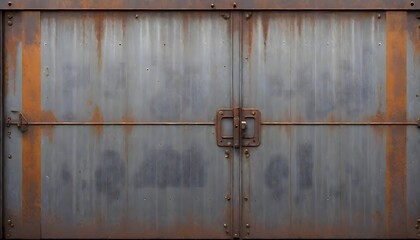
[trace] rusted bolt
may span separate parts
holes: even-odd
[[[12,159],[12,155],[10,154],[8,154],[8,159]]]
[[[412,0],[410,4],[412,6],[414,6],[414,2]],[[9,6],[10,6],[10,5],[9,4]]]
[[[378,16],[378,19],[381,19],[381,14],[378,14],[377,18]]]
[[[8,25],[11,26],[13,25],[13,22],[10,20],[8,20]]]
[[[227,228],[227,224],[225,222],[223,225],[224,228]]]
[[[211,8],[214,8],[215,6],[215,4],[213,2],[211,5]]]
[[[250,224],[247,223],[246,226],[246,228],[250,228]]]
[[[12,6],[12,2],[10,0],[8,3],[8,6]]]
[[[233,3],[233,8],[236,8],[237,6],[236,2]]]

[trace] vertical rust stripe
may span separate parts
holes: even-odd
[[[41,135],[40,128],[34,127],[23,134],[22,153],[22,206],[24,230],[24,237],[36,238],[40,238],[41,206]],[[22,110],[28,118],[28,120],[35,119],[39,119],[41,111],[41,69],[40,20],[40,12],[23,12],[22,17],[23,32],[22,47]]]
[[[386,119],[389,121],[406,121],[406,110],[407,106],[406,101],[406,54],[407,48],[406,44],[407,30],[407,19],[406,12],[387,12],[386,19],[386,92]],[[406,190],[406,126],[388,126],[386,130],[386,206],[387,226],[389,237],[404,237],[406,230],[406,217],[407,213]]]

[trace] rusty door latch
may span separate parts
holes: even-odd
[[[216,135],[217,145],[221,147],[231,147],[238,148],[242,146],[247,147],[255,147],[259,146],[261,142],[260,137],[261,129],[260,131],[261,121],[261,112],[257,109],[252,109],[235,108],[231,109],[218,109],[216,116]],[[223,124],[224,120],[230,120],[230,121],[227,121],[227,124]],[[251,133],[248,133],[247,129],[251,129]],[[230,122],[232,123],[232,128],[229,127]],[[231,130],[229,134],[229,129]]]
[[[23,132],[27,131],[28,127],[28,123],[29,123],[26,118],[21,111],[16,111],[12,110],[11,112],[15,114],[18,114],[18,119],[17,121],[13,121],[11,117],[8,117],[6,121],[6,127],[10,127],[12,125],[16,125],[19,130],[23,133]]]

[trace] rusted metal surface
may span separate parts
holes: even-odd
[[[392,237],[403,237],[407,230],[407,190],[406,174],[407,168],[407,154],[406,149],[407,129],[402,127],[394,126],[388,126],[386,129],[386,217],[388,234]],[[387,26],[386,37],[387,46],[386,51],[386,74],[387,78],[386,89],[386,119],[390,121],[404,121],[407,117],[407,55],[407,12],[388,12],[386,23]]]
[[[420,113],[420,47],[420,14],[415,11],[245,11],[218,11],[224,6],[236,9],[337,9],[404,9],[405,1],[375,1],[259,1],[235,1],[214,1],[214,10],[204,11],[27,11],[5,12],[4,32],[4,119],[10,118],[3,133],[4,147],[4,236],[8,238],[36,237],[49,238],[219,238],[380,237],[417,237],[415,225],[420,213],[420,162],[420,134],[416,126]],[[106,1],[33,1],[23,2],[16,0],[9,8],[39,7],[93,10],[102,8]],[[156,7],[161,1],[114,1],[108,9],[140,9],[142,3],[149,9],[188,9],[200,8],[203,1],[179,1]],[[225,134],[223,119],[215,112],[219,109],[229,109],[227,133],[236,128],[238,147],[221,146],[213,140]],[[253,139],[257,142],[251,147],[242,144]]]
[[[228,0],[152,0],[63,0],[59,1],[53,0],[1,0],[0,9],[7,10],[215,10],[219,9],[240,10],[394,10],[398,9],[405,10],[416,10],[420,9],[420,0],[371,0],[367,1],[363,0],[356,0],[352,1],[342,0]]]
[[[256,107],[261,111],[263,123],[262,140],[263,144],[243,155],[242,179],[243,187],[243,215],[242,234],[248,238],[329,237],[415,237],[414,216],[419,214],[418,203],[420,195],[413,187],[420,180],[415,175],[419,170],[418,151],[413,149],[418,142],[418,132],[414,132],[419,103],[414,101],[414,91],[418,91],[418,67],[418,54],[404,47],[407,36],[404,17],[395,19],[401,12],[380,12],[255,12],[244,14],[243,73],[242,97],[244,107]],[[405,99],[411,99],[412,117],[404,115],[409,106]],[[410,77],[404,75],[405,70],[414,71]],[[405,62],[406,54],[410,54],[408,67]],[[389,26],[389,14],[395,26]],[[412,216],[407,218],[409,208]],[[411,91],[411,96],[407,95],[406,91]],[[406,168],[409,161],[411,169]]]
[[[229,238],[231,233],[231,202],[225,199],[226,194],[231,194],[231,159],[224,158],[224,150],[214,144],[214,109],[231,104],[231,38],[228,21],[218,13],[136,12],[91,13],[35,12],[13,13],[13,21],[6,34],[6,114],[15,121],[19,116],[11,114],[12,110],[22,111],[28,121],[28,131],[21,133],[11,125],[7,130],[12,134],[6,145],[7,153],[5,218],[10,219],[13,226],[5,225],[9,238],[31,237],[42,238],[71,237],[200,238]],[[209,96],[219,96],[217,101],[209,101]],[[34,27],[27,32],[25,26]],[[29,53],[33,58],[29,64]]]

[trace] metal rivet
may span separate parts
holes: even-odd
[[[247,223],[246,226],[248,228],[250,228],[250,224]]]
[[[9,224],[13,221],[9,220],[11,219],[7,220]]]
[[[230,152],[229,150],[225,150],[225,158],[229,158]]]
[[[13,17],[13,15],[9,14],[7,15],[8,19],[12,19]]]
[[[237,6],[236,2],[234,2],[233,5],[234,8],[238,7]]]
[[[11,26],[13,25],[13,22],[10,20],[8,20],[8,25]]]
[[[12,6],[12,2],[9,1],[8,4],[8,6]]]
[[[11,159],[12,159],[12,155],[10,154],[8,154],[8,158]]]
[[[211,5],[211,8],[214,8],[215,6],[215,4],[213,2]]]
[[[219,111],[219,114],[222,115],[224,114],[223,111]]]
[[[245,196],[244,199],[246,201],[248,201],[248,197]]]
[[[12,224],[11,222],[10,227],[13,228],[14,226],[13,222]]]
[[[225,222],[223,225],[224,228],[227,228],[227,224]]]
[[[230,146],[233,144],[230,142],[228,142],[227,145]]]
[[[236,237],[238,237],[238,234],[236,233],[233,235]]]
[[[245,57],[246,60],[248,60],[248,57]]]
[[[252,111],[252,115],[255,115],[257,113],[254,111]]]
[[[414,2],[412,0],[410,4],[412,6],[414,6]]]
[[[139,15],[137,14],[136,13],[135,18],[138,19]]]
[[[229,194],[228,193],[225,197],[226,200],[229,201],[231,200],[231,198]]]

